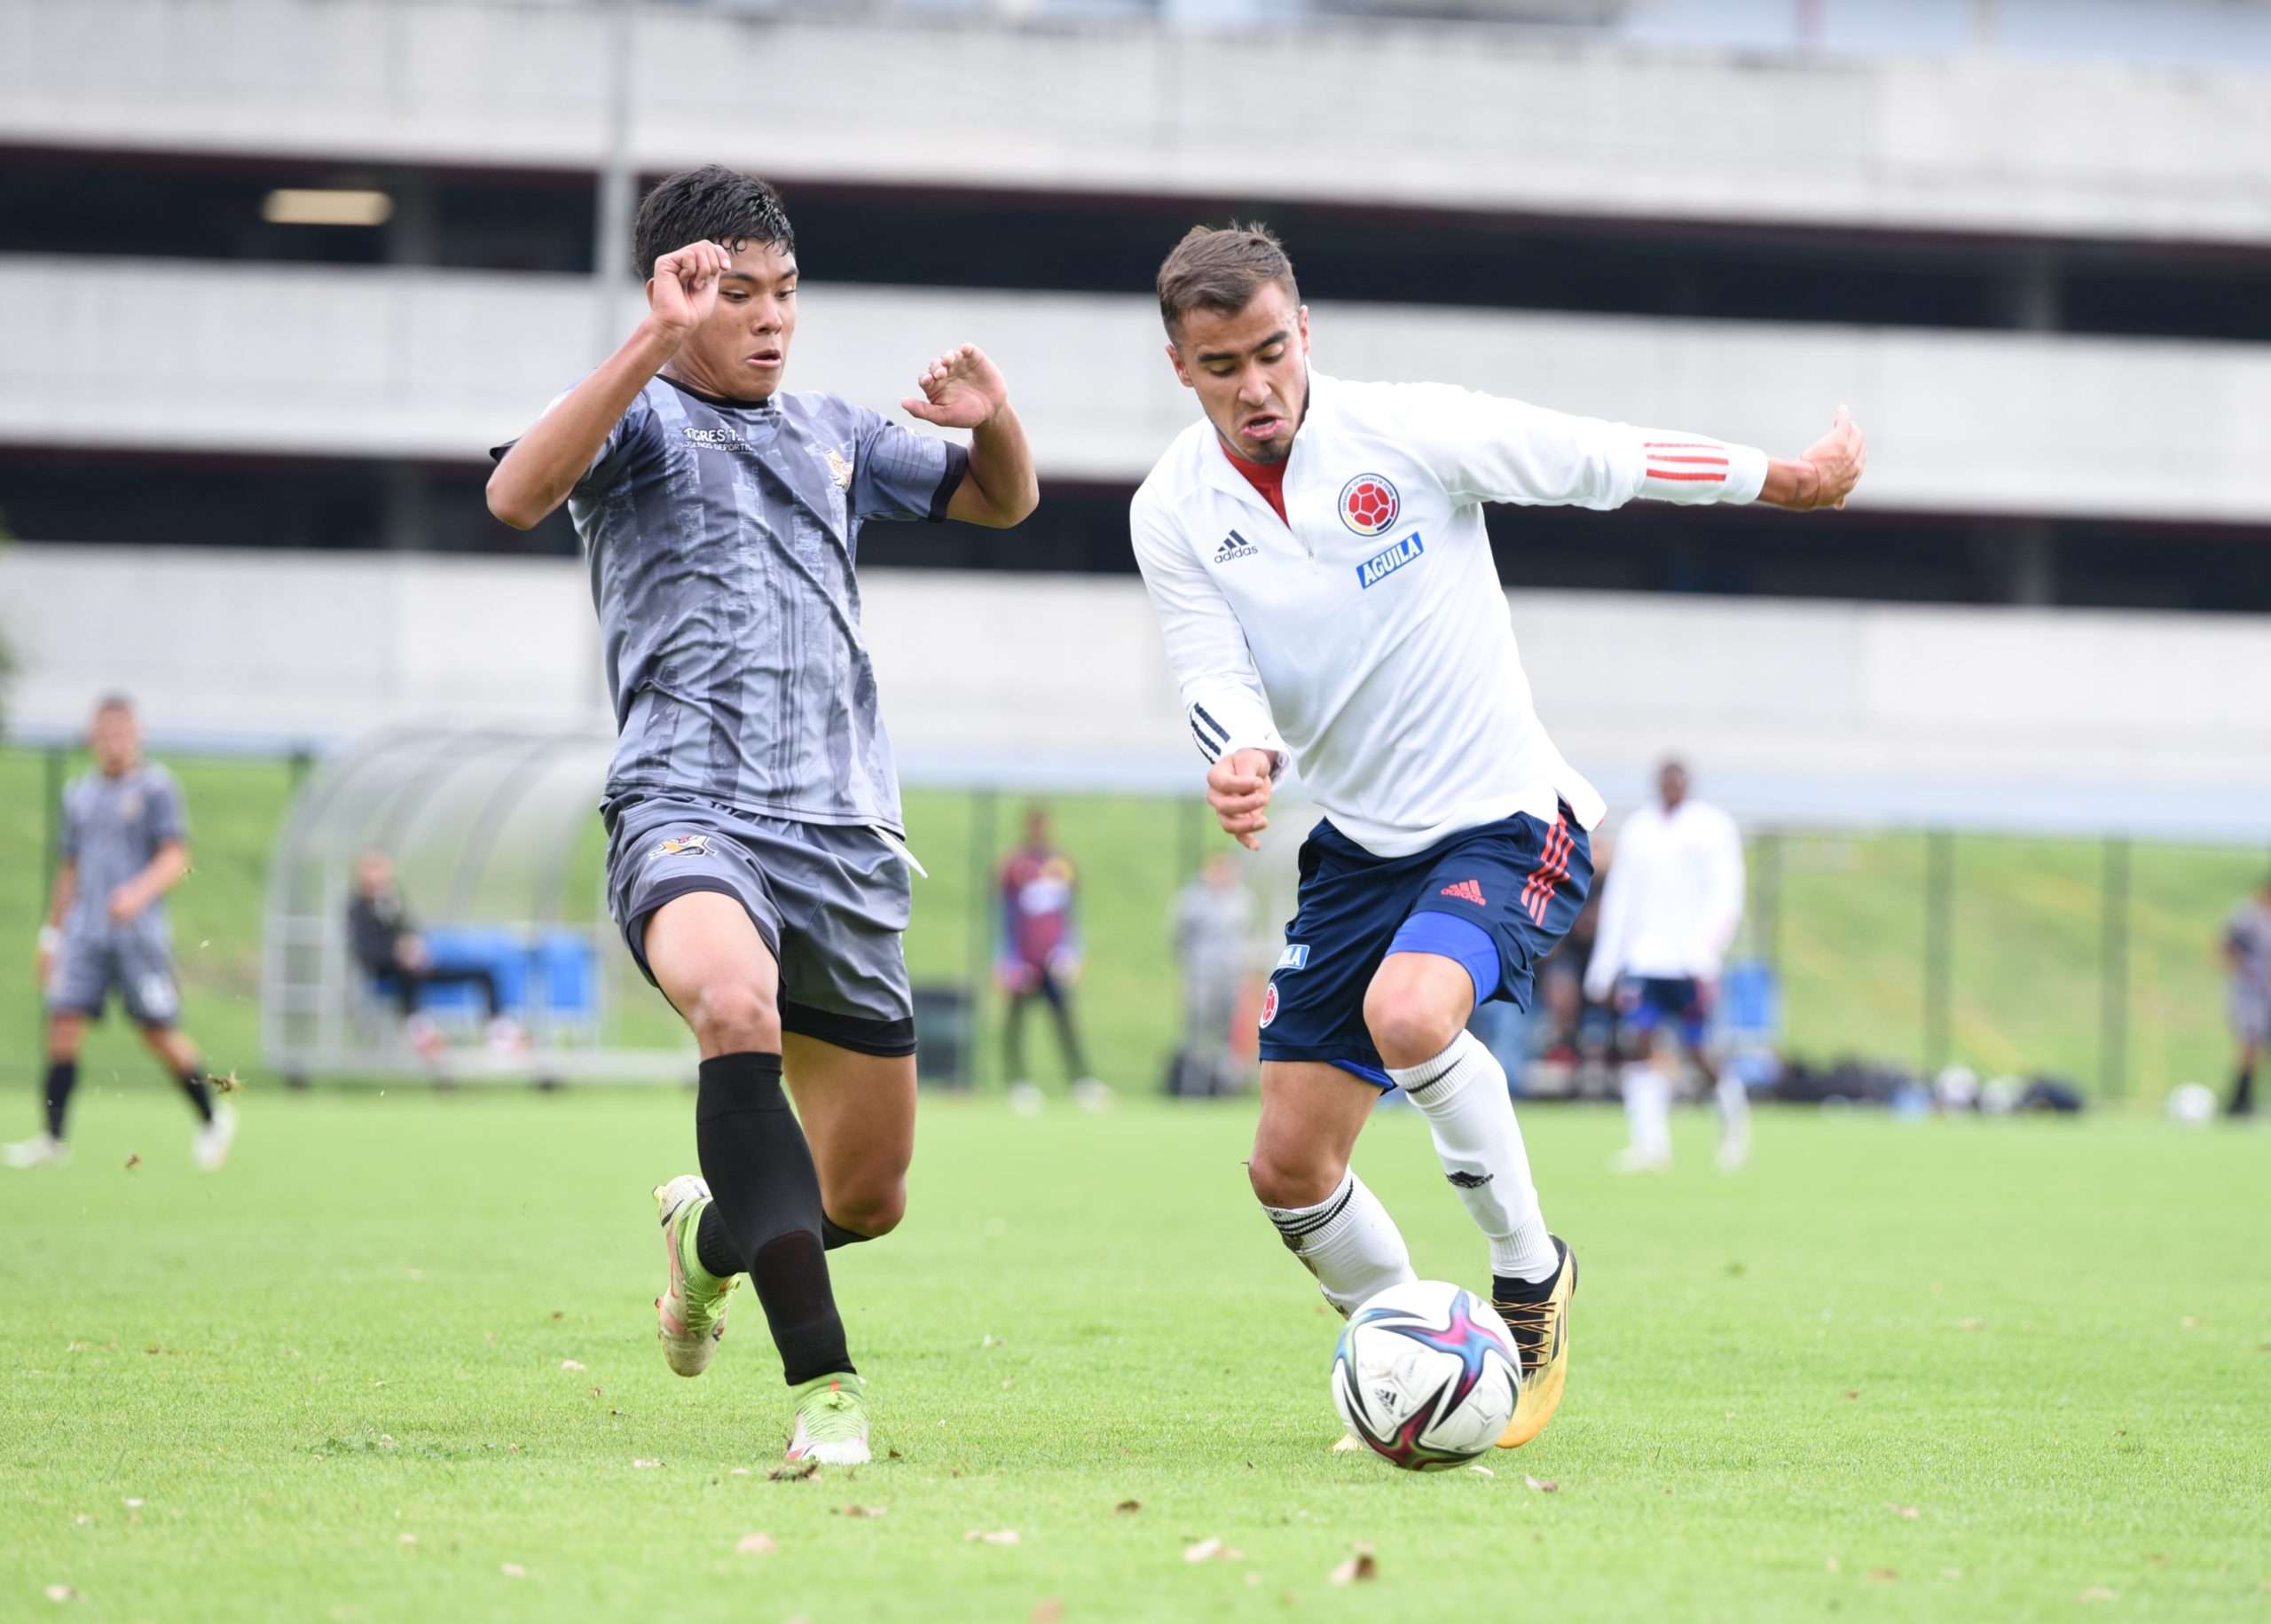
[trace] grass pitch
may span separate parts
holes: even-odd
[[[1015,1118],[986,1099],[925,1102],[909,1222],[885,1242],[835,1255],[841,1300],[880,1407],[876,1466],[773,1483],[788,1412],[752,1298],[706,1377],[671,1377],[652,1337],[660,1261],[647,1188],[691,1164],[690,1100],[682,1093],[246,1094],[238,1161],[217,1177],[192,1172],[178,1101],[90,1086],[72,1166],[0,1180],[0,1617],[603,1620],[708,1613],[760,1620],[1408,1618],[2264,1616],[2271,1612],[2271,1294],[2264,1251],[2271,1137],[2128,1121],[1898,1124],[1874,1114],[1763,1113],[1755,1168],[1733,1180],[1710,1171],[1701,1118],[1683,1122],[1678,1172],[1634,1182],[1602,1171],[1622,1123],[1606,1111],[1531,1109],[1523,1118],[1552,1218],[1583,1257],[1569,1400],[1544,1439],[1478,1472],[1406,1476],[1368,1456],[1337,1456],[1324,1375],[1336,1325],[1253,1209],[1240,1169],[1251,1107],[1129,1103],[1110,1118]],[[1410,1112],[1375,1122],[1359,1164],[1403,1221],[1421,1272],[1480,1283],[1481,1251]],[[1375,1581],[1327,1581],[1361,1541],[1376,1550]],[[1185,1551],[1211,1538],[1238,1554],[1194,1564]]]

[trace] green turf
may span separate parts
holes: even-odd
[[[1963,836],[1955,843],[1953,1054],[1987,1073],[2055,1071],[2095,1092],[2101,1074],[2103,850],[2097,843]],[[1851,1055],[1922,1063],[1925,839],[1915,834],[1780,836],[1773,938],[1785,977],[1788,1046],[1817,1060]],[[1080,866],[1088,968],[1079,995],[1096,1069],[1123,1089],[1153,1087],[1179,1031],[1167,915],[1177,880],[1217,841],[1200,803],[1119,796],[1054,796],[1058,837]],[[2263,855],[2245,849],[2139,844],[2131,854],[2126,1097],[2150,1105],[2181,1080],[2223,1083],[2229,1063],[2214,944],[2225,911],[2261,877]],[[176,759],[193,818],[195,868],[174,900],[189,1027],[221,1066],[258,1071],[259,914],[269,850],[290,798],[294,773],[285,763]],[[906,796],[909,836],[931,874],[917,884],[907,951],[917,982],[980,985],[975,1076],[986,1087],[1001,1082],[1000,1000],[991,989],[992,863],[1015,841],[1027,797],[915,789]],[[30,977],[34,935],[43,899],[44,758],[33,751],[0,748],[0,1088],[29,1087],[36,1072],[38,1011]],[[625,972],[613,1036],[635,1047],[680,1040],[677,1020],[649,988]],[[114,1023],[90,1040],[90,1069],[132,1081],[152,1071],[131,1036]],[[595,898],[601,849],[595,818],[566,894]],[[1038,1019],[1030,1035],[1033,1071],[1051,1084],[1063,1079],[1050,1036]],[[1753,840],[1752,945],[1764,938],[1766,864]]]
[[[2138,1122],[1899,1124],[1875,1114],[1764,1113],[1749,1174],[1711,1173],[1699,1121],[1683,1122],[1679,1171],[1636,1183],[1601,1171],[1622,1125],[1603,1110],[1532,1109],[1525,1120],[1552,1218],[1584,1260],[1569,1399],[1544,1440],[1478,1473],[1409,1477],[1366,1456],[1336,1456],[1324,1375],[1335,1325],[1253,1208],[1238,1163],[1251,1125],[1244,1104],[1016,1118],[989,1101],[926,1102],[909,1222],[896,1236],[834,1259],[849,1324],[896,1459],[798,1484],[768,1482],[787,1413],[752,1298],[707,1377],[687,1383],[664,1370],[648,1306],[661,1280],[647,1186],[689,1161],[688,1100],[678,1091],[437,1098],[403,1091],[247,1096],[239,1159],[217,1177],[190,1171],[179,1105],[146,1092],[86,1099],[75,1164],[0,1181],[0,1617],[49,1616],[46,1586],[79,1593],[66,1618],[978,1620],[1068,1619],[1995,1617],[2137,1616],[2260,1617],[2271,1611],[2271,1292],[2262,1251],[2271,1138]],[[1479,1279],[1480,1250],[1412,1116],[1377,1121],[1358,1163],[1403,1220],[1422,1272]],[[1341,1589],[1326,1576],[1362,1541],[1377,1549],[1378,1581]],[[1212,1537],[1243,1555],[1193,1566],[1183,1550]],[[777,1554],[736,1554],[758,1532]],[[1010,1528],[1014,1548],[966,1538]]]

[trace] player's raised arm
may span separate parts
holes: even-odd
[[[947,517],[995,528],[1011,528],[1031,514],[1038,506],[1039,490],[1032,455],[1020,421],[1009,402],[1007,384],[998,368],[975,345],[966,344],[937,357],[916,380],[920,394],[901,402],[909,414],[940,427],[968,428],[972,434],[966,472],[947,505]]]
[[[1290,763],[1291,752],[1277,731],[1244,630],[1218,587],[1166,518],[1140,491],[1131,509],[1131,530],[1136,558],[1160,624],[1171,667],[1178,679],[1193,740],[1208,763],[1208,798],[1223,829],[1251,849],[1259,849],[1259,833],[1268,826],[1266,809],[1275,781]]]
[[[1848,412],[1841,406],[1829,432],[1796,459],[1776,459],[1754,448],[1687,431],[1656,429],[1559,412],[1517,401],[1442,385],[1406,385],[1398,389],[1417,441],[1452,494],[1470,501],[1615,508],[1638,498],[1686,505],[1766,503],[1798,511],[1843,506],[1866,467],[1866,443]]]
[[[650,310],[630,337],[607,361],[553,404],[505,454],[487,482],[487,505],[495,517],[516,529],[529,530],[556,509],[589,470],[630,405],[716,307],[719,278],[731,265],[731,255],[719,243],[699,240],[658,259],[647,286]]]

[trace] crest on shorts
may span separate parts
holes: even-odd
[[[654,856],[665,857],[691,854],[711,856],[710,837],[706,833],[688,836],[668,837],[662,841],[655,850]]]
[[[849,457],[834,448],[827,448],[823,453],[832,481],[840,489],[848,490],[853,476],[853,463]]]
[[[1279,1007],[1279,992],[1274,979],[1265,988],[1258,1025],[1265,1029],[1274,1021]]]

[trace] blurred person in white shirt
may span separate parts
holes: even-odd
[[[1722,964],[1742,919],[1746,874],[1741,838],[1733,819],[1720,809],[1690,796],[1684,764],[1668,759],[1658,771],[1658,802],[1635,812],[1622,826],[1604,889],[1597,940],[1585,978],[1585,993],[1598,1002],[1615,995],[1627,1031],[1638,1036],[1644,1053],[1624,1068],[1623,1090],[1631,1138],[1617,1164],[1623,1171],[1662,1171],[1671,1164],[1668,1111],[1684,1051],[1713,1088],[1722,1121],[1718,1163],[1730,1172],[1742,1165],[1749,1149],[1749,1110],[1741,1080],[1721,1072],[1709,1050],[1709,1028]]]

